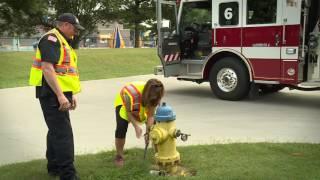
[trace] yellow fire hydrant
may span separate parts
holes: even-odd
[[[164,102],[157,110],[155,114],[155,118],[156,124],[151,127],[150,134],[150,138],[154,144],[156,153],[155,158],[156,162],[159,167],[160,171],[164,171],[165,173],[172,174],[176,174],[178,169],[178,165],[180,162],[180,155],[176,148],[176,138],[180,136],[183,141],[186,141],[190,135],[182,133],[180,130],[176,129],[176,125],[175,122],[176,116],[171,107],[166,105]]]

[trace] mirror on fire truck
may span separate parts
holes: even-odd
[[[162,21],[162,28],[170,28],[170,20],[164,19]]]

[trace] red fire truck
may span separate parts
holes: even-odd
[[[229,100],[239,100],[247,96],[251,90],[263,92],[276,92],[285,87],[302,90],[320,90],[320,41],[319,24],[320,4],[319,0],[189,0],[173,1],[157,0],[158,52],[162,65],[154,70],[156,74],[163,73],[165,77],[175,77],[179,80],[185,80],[199,83],[209,82],[213,92],[218,98]]]

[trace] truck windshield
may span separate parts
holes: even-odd
[[[187,2],[183,4],[183,8],[181,16],[180,30],[181,28],[182,32],[185,28],[190,27],[194,28],[198,30],[201,30],[201,28],[206,28],[209,26],[211,29],[211,5],[208,3],[210,2]],[[195,27],[195,26],[199,26],[200,27]]]

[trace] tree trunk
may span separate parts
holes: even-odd
[[[134,27],[135,37],[135,48],[140,48],[141,46],[140,35],[138,27],[139,24],[137,23],[135,23],[135,29]]]

